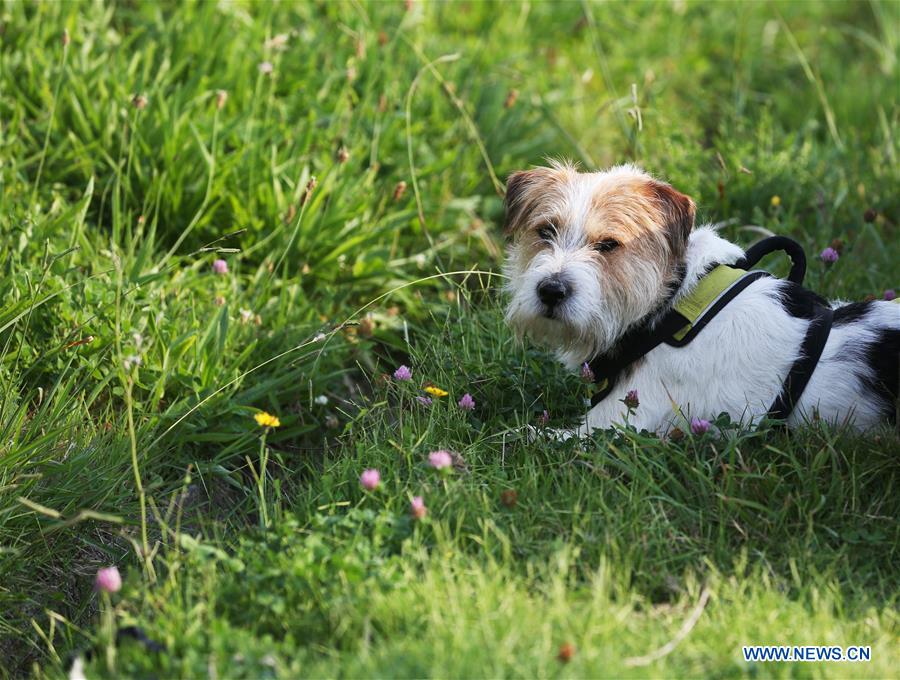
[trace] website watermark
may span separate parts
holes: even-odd
[[[748,662],[871,662],[871,646],[865,646],[807,645],[803,646],[783,645],[750,645],[742,647],[743,659]]]

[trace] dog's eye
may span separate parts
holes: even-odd
[[[593,249],[598,252],[608,252],[617,248],[621,245],[617,240],[613,239],[603,239],[593,244]]]
[[[549,223],[544,226],[538,229],[537,233],[540,239],[544,241],[550,241],[555,236],[556,232],[556,227],[551,223]]]

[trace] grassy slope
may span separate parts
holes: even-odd
[[[594,444],[528,445],[508,433],[547,407],[560,425],[578,417],[583,387],[532,349],[512,345],[486,277],[419,280],[440,271],[498,268],[500,199],[491,178],[559,153],[593,166],[635,159],[695,197],[708,221],[736,220],[724,232],[745,243],[757,236],[748,224],[795,236],[813,253],[841,237],[845,255],[831,271],[813,268],[809,282],[824,294],[856,299],[897,284],[890,265],[898,260],[898,10],[895,4],[600,5],[374,4],[123,6],[5,3],[0,38],[0,256],[0,447],[0,655],[6,672],[57,672],[70,651],[96,645],[95,671],[111,664],[90,583],[96,567],[113,562],[129,570],[117,612],[172,650],[158,657],[123,644],[113,674],[153,669],[171,674],[384,674],[598,675],[625,672],[624,657],[648,653],[674,636],[705,586],[712,596],[694,630],[669,657],[630,673],[750,673],[737,656],[742,642],[873,644],[876,665],[767,667],[774,674],[887,674],[897,663],[897,441],[890,433],[864,440],[822,429],[790,438],[769,432],[669,445],[634,433],[599,436]],[[284,426],[269,435],[265,483],[258,481],[261,436],[250,418],[258,407],[279,414]],[[422,462],[438,446],[460,451],[469,470],[438,479]],[[426,412],[411,400],[426,379],[449,389],[451,399]],[[355,480],[364,465],[381,468],[386,488],[365,498]],[[377,377],[403,361],[414,367],[413,384],[385,386]],[[416,526],[405,515],[410,495],[424,494],[430,518]],[[364,326],[330,331],[370,301]],[[467,390],[479,406],[466,417],[452,405]],[[566,640],[578,648],[567,667],[554,658]],[[217,255],[230,263],[227,277],[210,272]],[[499,503],[508,488],[519,492],[515,509]],[[134,92],[148,97],[145,109],[130,105]],[[229,92],[224,108],[216,108],[216,89]],[[873,224],[861,219],[868,207],[881,213]],[[284,50],[265,41],[289,33]]]

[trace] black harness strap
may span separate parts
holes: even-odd
[[[592,407],[600,402],[612,391],[622,371],[656,347],[669,339],[690,321],[676,311],[671,309],[651,331],[643,324],[625,334],[620,340],[612,352],[595,357],[588,364],[597,382],[607,381],[602,389],[595,393],[591,399]]]
[[[802,246],[792,239],[782,236],[772,236],[761,240],[747,249],[744,257],[734,263],[734,267],[748,270],[757,263],[764,256],[773,252],[781,250],[786,252],[792,260],[792,266],[787,278],[798,285],[802,284],[806,270],[806,258]]]
[[[815,314],[810,323],[800,349],[800,356],[793,364],[783,384],[781,392],[769,409],[769,418],[781,420],[786,420],[790,415],[800,399],[813,374],[824,349],[831,330],[833,318],[833,311],[830,307],[816,306]]]

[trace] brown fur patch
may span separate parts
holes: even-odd
[[[591,213],[585,227],[586,234],[591,243],[610,238],[616,239],[621,243],[626,244],[653,231],[658,216],[654,204],[648,199],[644,181],[638,180],[619,183],[595,194],[592,199]]]
[[[653,251],[663,263],[673,255],[677,257],[683,254],[695,217],[695,205],[691,199],[668,185],[645,176],[631,176],[597,188],[584,227],[586,238],[591,244],[612,238],[622,244]],[[548,197],[557,196],[563,185],[577,174],[572,168],[554,167],[517,172],[510,176],[507,189],[505,230],[508,236],[522,236],[521,245],[535,252],[541,248],[540,240],[522,232],[525,227],[536,226],[530,218],[539,212],[563,229],[567,228],[562,215],[557,221],[547,211]]]
[[[693,200],[666,184],[654,180],[647,183],[650,194],[657,202],[673,253],[680,255],[686,247],[690,233],[694,225],[696,210]]]
[[[544,197],[558,189],[565,178],[566,169],[541,167],[530,170],[515,172],[508,178],[505,200],[506,215],[504,229],[507,235],[513,235],[524,227],[528,225],[530,216],[541,204]]]
[[[514,172],[508,179],[505,200],[505,206],[506,212],[504,228],[507,234],[512,234],[518,231],[524,221],[523,217],[529,213],[535,201],[529,196],[532,192],[530,190],[539,178],[539,172],[535,170]]]

